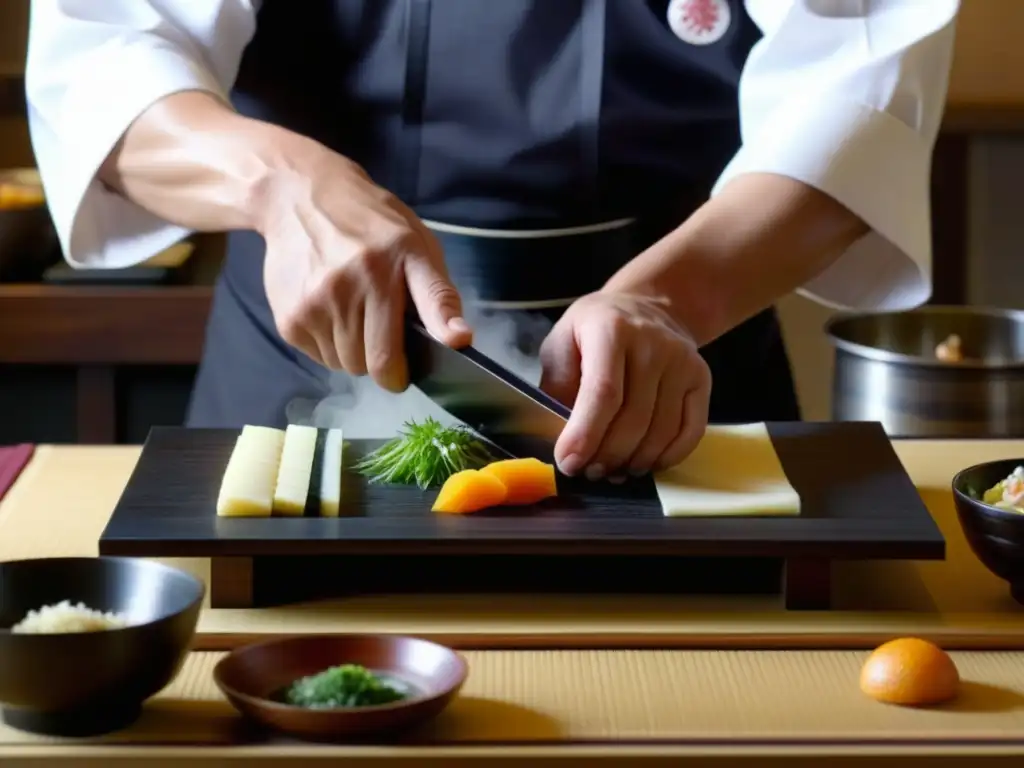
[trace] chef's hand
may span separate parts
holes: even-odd
[[[689,333],[674,321],[658,303],[646,297],[614,292],[595,292],[574,302],[541,345],[542,389],[573,408],[571,416],[556,445],[555,456],[561,471],[571,476],[583,471],[589,479],[644,473],[676,464],[691,452],[706,429],[712,374]]]
[[[463,318],[460,296],[448,277],[440,245],[414,213],[393,195],[375,184],[360,167],[334,152],[324,151],[312,162],[302,163],[293,178],[277,179],[265,205],[260,231],[266,242],[264,278],[269,304],[281,337],[321,364],[359,377],[369,373],[379,385],[396,392],[407,387],[408,371],[404,348],[404,320],[407,292],[427,330],[447,345],[460,346],[471,342],[471,331]]]

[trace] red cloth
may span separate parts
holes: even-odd
[[[30,444],[23,444],[19,445],[0,447],[0,499],[1,501],[30,460],[34,452],[34,446]]]

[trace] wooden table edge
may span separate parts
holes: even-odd
[[[1024,632],[1019,628],[1008,628],[1004,631],[922,628],[908,615],[907,623],[886,630],[852,633],[841,630],[802,632],[746,632],[740,631],[691,633],[669,632],[591,632],[581,631],[519,632],[513,631],[491,632],[414,632],[417,637],[460,650],[505,651],[528,650],[720,650],[745,651],[774,650],[869,650],[896,637],[910,635],[934,642],[947,650],[968,651],[1024,651]],[[341,628],[321,631],[304,629],[297,632],[226,632],[197,634],[191,650],[199,652],[228,652],[244,646],[294,634],[343,634]],[[406,634],[398,631],[383,631],[384,634]]]
[[[22,759],[24,765],[38,766],[41,759],[48,767],[69,760],[77,767],[101,760],[118,760],[158,761],[161,767],[180,764],[198,768],[208,760],[258,760],[260,766],[342,759],[379,763],[414,763],[422,766],[425,761],[466,762],[501,759],[570,761],[575,760],[616,762],[628,759],[630,765],[688,758],[725,758],[758,760],[780,758],[860,757],[866,759],[884,757],[1016,757],[1024,755],[1024,738],[1002,743],[949,744],[941,741],[910,743],[843,743],[815,742],[780,744],[768,741],[735,743],[617,742],[574,744],[427,746],[374,746],[320,745],[300,743],[235,746],[111,745],[63,745],[41,744],[0,748],[5,768],[15,768]]]

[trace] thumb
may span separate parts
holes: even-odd
[[[541,345],[539,357],[542,367],[542,374],[539,387],[552,397],[571,408],[575,401],[581,381],[581,357],[571,327],[557,324]]]
[[[452,347],[464,346],[472,342],[472,331],[463,316],[462,302],[458,291],[451,282],[443,265],[439,266],[438,262],[426,256],[410,256],[405,263],[406,281],[411,299],[426,330],[443,343]]]

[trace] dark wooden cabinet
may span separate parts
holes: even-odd
[[[212,292],[208,285],[142,288],[85,288],[39,285],[0,285],[0,444],[18,442],[140,443],[151,426],[181,424],[195,371],[200,356]]]

